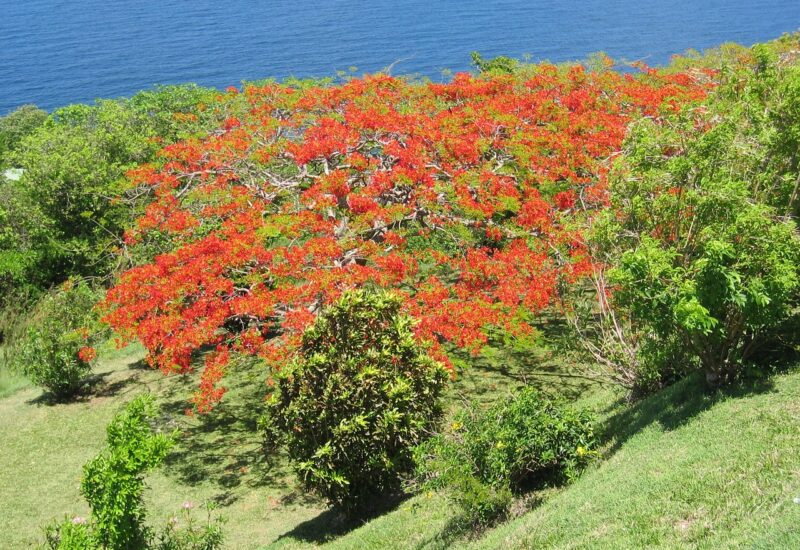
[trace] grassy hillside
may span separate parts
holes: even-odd
[[[30,385],[28,381],[21,375],[11,371],[5,367],[2,355],[2,350],[0,350],[0,398],[2,398],[12,394],[22,388]]]
[[[88,509],[78,490],[83,465],[103,447],[107,424],[115,412],[138,393],[149,391],[156,395],[162,410],[161,423],[181,428],[183,436],[165,466],[149,477],[147,496],[153,522],[162,526],[170,516],[179,516],[182,503],[188,501],[198,506],[208,502],[217,503],[227,521],[225,529],[230,548],[251,548],[276,539],[291,526],[312,518],[325,511],[320,503],[297,492],[290,471],[282,463],[271,467],[261,462],[258,438],[253,425],[258,410],[247,411],[248,401],[233,388],[231,399],[212,418],[194,419],[182,414],[197,381],[179,377],[167,378],[141,365],[142,349],[134,347],[108,354],[97,369],[97,381],[89,395],[75,403],[53,404],[43,400],[40,389],[27,386],[17,389],[2,387],[10,394],[0,399],[0,429],[4,435],[3,451],[0,455],[0,514],[3,518],[3,527],[0,531],[0,548],[16,549],[29,548],[42,541],[42,526],[52,519],[70,515],[87,515]]]
[[[612,390],[587,387],[584,380],[564,376],[563,366],[548,361],[546,355],[521,357],[491,349],[454,384],[449,401],[456,404],[465,395],[492,401],[523,380],[547,389],[557,386],[572,397],[584,393],[583,404],[596,404],[614,438],[607,443],[606,457],[571,486],[534,495],[516,509],[520,516],[472,540],[453,526],[454,508],[439,494],[420,494],[361,526],[346,525],[319,501],[302,493],[284,461],[264,462],[254,428],[259,409],[257,372],[241,372],[221,408],[202,420],[182,415],[195,382],[189,378],[167,378],[142,367],[140,348],[105,354],[92,394],[77,403],[52,405],[43,400],[39,391],[8,375],[16,387],[3,386],[0,401],[0,427],[5,435],[0,464],[0,512],[7,528],[0,530],[0,548],[27,548],[41,540],[41,524],[65,514],[87,514],[86,505],[77,493],[82,465],[102,447],[106,423],[120,406],[142,390],[156,393],[163,412],[162,423],[182,428],[182,440],[165,467],[150,476],[148,496],[152,521],[159,524],[177,513],[183,501],[218,503],[229,548],[305,548],[321,545],[332,548],[438,548],[471,546],[475,548],[743,547],[784,548],[800,546],[800,507],[792,499],[800,496],[800,372],[783,373],[762,384],[743,386],[712,396],[696,391],[696,381],[687,380],[633,407],[599,408],[614,399]]]
[[[52,404],[43,398],[41,390],[32,386],[19,376],[0,367],[0,429],[4,435],[4,446],[0,458],[0,514],[8,528],[0,530],[0,548],[29,548],[42,540],[42,526],[57,517],[88,514],[88,510],[78,491],[83,465],[103,447],[106,426],[114,413],[141,391],[154,393],[162,412],[159,422],[168,428],[177,427],[183,432],[178,445],[168,458],[166,464],[150,476],[147,494],[151,522],[161,526],[170,516],[178,515],[184,502],[217,504],[218,514],[225,519],[226,547],[242,549],[273,545],[282,548],[302,548],[334,540],[351,528],[321,502],[298,487],[290,467],[279,457],[268,462],[264,459],[256,426],[264,391],[262,371],[237,370],[225,381],[230,390],[221,404],[208,416],[188,417],[184,413],[198,380],[193,376],[165,377],[142,364],[143,350],[135,345],[121,351],[107,350],[102,354],[91,391],[75,403]],[[466,355],[455,363],[465,367],[450,389],[447,402],[453,407],[467,397],[489,402],[499,398],[525,382],[573,397],[585,391],[591,384],[583,378],[570,376],[548,351],[535,345],[513,351],[490,348],[478,359]],[[434,527],[435,516],[447,523],[446,507],[420,507],[411,499],[389,516],[403,523],[410,513]],[[398,531],[396,537],[402,541],[406,536]],[[355,539],[341,538],[343,545]]]
[[[407,502],[399,510],[378,519],[329,545],[333,548],[441,548],[452,546],[480,549],[513,548],[736,548],[800,548],[800,506],[792,501],[800,495],[800,372],[780,375],[765,383],[745,386],[712,396],[696,391],[697,380],[687,380],[635,406],[608,415],[608,430],[619,435],[609,443],[607,459],[585,473],[575,484],[546,496],[532,511],[485,534],[477,540],[464,541],[448,530],[448,505],[437,496],[423,496]]]
[[[613,441],[609,459],[569,488],[551,499],[530,514],[495,530],[474,546],[478,548],[571,547],[623,548],[630,547],[672,547],[723,548],[742,547],[787,548],[800,546],[800,507],[792,499],[800,495],[800,373],[776,376],[766,384],[744,386],[712,398],[696,391],[694,381],[685,381],[614,417],[611,422],[619,436]]]

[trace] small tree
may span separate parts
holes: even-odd
[[[144,523],[145,509],[143,498],[144,483],[143,474],[161,463],[174,443],[175,434],[155,433],[148,423],[156,413],[152,397],[146,394],[137,397],[120,413],[115,416],[107,429],[107,448],[84,467],[84,475],[80,491],[90,504],[97,540],[100,546],[115,550],[144,548],[149,538],[149,533]]]
[[[351,511],[367,503],[371,497],[400,489],[400,476],[413,468],[411,448],[425,438],[441,413],[439,397],[447,378],[446,369],[426,355],[415,341],[411,319],[400,314],[401,300],[389,293],[362,291],[348,292],[335,304],[321,314],[312,327],[304,333],[300,360],[277,374],[275,389],[268,402],[264,426],[272,440],[285,442],[302,482],[334,504]]]
[[[798,344],[797,332],[789,325],[796,320],[800,297],[800,237],[792,215],[797,197],[797,155],[796,106],[800,104],[800,73],[791,68],[784,69],[766,48],[752,49],[753,65],[729,70],[718,91],[701,107],[665,114],[661,120],[641,120],[632,127],[626,146],[611,182],[612,207],[595,222],[590,245],[608,280],[608,293],[598,292],[601,317],[605,304],[627,330],[624,342],[636,344],[634,361],[625,358],[626,370],[635,374],[629,387],[652,387],[651,381],[671,374],[701,368],[712,386],[727,382],[748,365]],[[766,116],[776,110],[787,113],[785,117]]]
[[[92,308],[100,295],[83,281],[68,281],[56,290],[43,296],[12,335],[10,354],[12,367],[21,371],[34,383],[49,392],[58,399],[73,397],[85,384],[95,357],[95,351],[92,346],[102,335],[102,331],[96,330],[97,321]]]
[[[177,433],[162,433],[155,431],[151,425],[157,410],[151,395],[145,394],[137,397],[113,418],[107,429],[107,446],[100,454],[84,466],[84,475],[81,485],[81,492],[91,507],[91,518],[69,517],[45,527],[45,548],[52,550],[142,550],[147,549],[170,550],[215,550],[222,547],[223,537],[219,521],[211,518],[210,506],[207,522],[197,522],[192,515],[190,502],[183,505],[184,526],[179,526],[177,518],[172,518],[164,528],[156,532],[145,525],[146,511],[143,495],[145,473],[161,464],[175,442]]]

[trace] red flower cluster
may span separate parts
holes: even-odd
[[[85,363],[89,363],[93,361],[96,357],[96,351],[93,347],[85,346],[78,351],[78,357],[81,361]]]
[[[127,244],[152,252],[152,261],[126,272],[105,299],[106,320],[127,339],[138,338],[148,349],[150,363],[167,371],[187,371],[197,351],[211,346],[196,403],[201,410],[208,410],[224,391],[218,385],[233,355],[257,355],[278,369],[318,311],[350,288],[371,284],[391,288],[405,297],[406,311],[418,320],[417,333],[445,363],[444,342],[476,351],[486,342],[486,329],[492,325],[519,334],[530,330],[525,318],[551,304],[559,279],[573,281],[591,268],[580,234],[581,223],[606,204],[608,160],[619,150],[631,117],[658,114],[703,97],[709,87],[685,75],[669,75],[648,69],[638,76],[542,65],[526,77],[456,75],[450,84],[415,84],[379,74],[336,86],[294,88],[274,83],[221,94],[212,108],[219,116],[219,130],[164,148],[159,163],[140,167],[129,174],[132,184],[154,199],[126,237]]]

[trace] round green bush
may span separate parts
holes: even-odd
[[[588,411],[575,409],[544,397],[533,388],[526,388],[484,411],[468,408],[457,414],[447,431],[420,444],[415,450],[416,471],[415,475],[418,486],[425,489],[444,489],[455,503],[461,507],[466,520],[475,525],[485,525],[503,516],[511,502],[511,494],[569,480],[576,476],[595,454],[594,415]]]
[[[347,293],[335,304],[323,312],[303,336],[300,360],[278,372],[262,423],[270,441],[285,443],[300,478],[306,487],[322,495],[331,503],[349,511],[361,508],[375,496],[400,490],[402,474],[413,469],[412,448],[426,437],[441,414],[440,395],[448,376],[442,365],[429,357],[415,339],[410,318],[400,313],[401,301],[393,294],[360,290]]]
[[[37,303],[12,339],[10,353],[12,366],[23,373],[34,383],[47,391],[55,397],[61,399],[73,396],[83,387],[89,374],[95,353],[92,343],[100,335],[93,329],[96,321],[92,308],[100,296],[85,282],[67,282],[58,289],[43,296]]]

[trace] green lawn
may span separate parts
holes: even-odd
[[[31,384],[20,374],[12,371],[6,367],[5,361],[4,350],[2,346],[0,346],[0,399],[10,395],[20,389],[28,386]]]
[[[3,450],[0,456],[0,514],[3,518],[3,527],[0,531],[0,549],[29,548],[42,541],[41,526],[53,518],[87,514],[88,510],[78,491],[83,465],[103,447],[106,425],[115,412],[138,393],[148,391],[156,394],[162,409],[161,423],[181,428],[182,438],[166,465],[150,476],[147,496],[152,523],[164,524],[170,516],[178,516],[183,502],[189,501],[199,506],[207,502],[217,503],[226,522],[225,529],[229,548],[253,548],[276,539],[294,526],[324,513],[324,505],[297,492],[290,470],[282,462],[271,468],[261,460],[258,437],[253,428],[258,399],[246,402],[239,388],[232,388],[232,398],[211,416],[201,419],[187,417],[184,413],[196,381],[188,377],[166,377],[141,365],[142,350],[135,347],[105,357],[97,370],[100,380],[89,396],[74,403],[52,405],[43,400],[39,389],[26,386],[0,399],[0,429],[4,435]]]
[[[800,506],[792,501],[800,495],[800,371],[777,376],[767,384],[750,385],[711,396],[696,390],[698,380],[683,382],[631,408],[619,406],[605,412],[609,428],[619,435],[608,442],[605,459],[584,473],[573,485],[543,494],[541,503],[525,514],[479,536],[466,537],[451,528],[452,511],[447,502],[437,495],[419,495],[393,511],[334,541],[330,548],[434,549],[450,547],[480,549],[551,548],[788,548],[800,548]],[[588,400],[598,404],[612,396],[603,391]]]
[[[42,540],[40,527],[51,519],[89,512],[78,493],[82,465],[103,447],[105,426],[115,411],[135,395],[146,390],[156,394],[162,413],[160,424],[181,428],[182,438],[166,465],[150,476],[147,495],[152,523],[160,524],[179,512],[182,502],[215,502],[225,522],[226,548],[306,548],[322,545],[332,548],[641,548],[800,547],[800,505],[792,503],[800,492],[800,372],[778,375],[768,383],[741,387],[711,396],[695,389],[697,381],[686,381],[632,407],[623,406],[617,393],[571,374],[551,351],[537,347],[513,351],[491,348],[480,358],[462,358],[466,367],[449,390],[448,401],[454,407],[464,396],[489,402],[502,397],[515,385],[526,383],[566,395],[598,410],[613,438],[608,439],[603,458],[571,486],[533,495],[515,508],[515,518],[480,536],[466,535],[453,527],[454,509],[442,496],[430,493],[416,496],[361,525],[347,525],[321,502],[301,492],[284,460],[265,461],[255,427],[263,391],[263,372],[239,371],[230,379],[230,392],[216,411],[199,419],[183,414],[196,383],[193,376],[167,378],[141,365],[141,348],[103,353],[94,390],[76,403],[52,405],[43,400],[40,391],[0,369],[0,426],[5,437],[0,460],[0,549],[29,548]]]
[[[197,385],[196,375],[166,377],[142,365],[143,349],[134,345],[122,351],[102,351],[94,387],[86,396],[74,403],[52,404],[44,399],[40,391],[15,374],[0,369],[0,428],[5,436],[0,462],[0,513],[7,528],[0,529],[0,548],[28,548],[42,540],[42,524],[65,515],[86,515],[88,511],[78,491],[82,466],[104,446],[105,428],[112,415],[137,394],[146,390],[155,394],[163,415],[158,421],[167,428],[178,427],[182,433],[179,443],[167,460],[166,465],[149,476],[147,496],[152,523],[161,524],[180,511],[182,502],[215,503],[225,522],[227,547],[239,549],[256,548],[271,544],[286,548],[307,547],[331,539],[349,527],[320,501],[299,489],[285,459],[264,460],[256,427],[264,391],[264,373],[254,370],[235,371],[226,381],[230,389],[222,403],[209,415],[197,418],[184,415],[190,395]],[[447,400],[453,407],[467,396],[489,402],[508,393],[516,384],[535,383],[551,391],[581,392],[588,383],[585,379],[562,378],[564,366],[551,360],[547,351],[533,345],[522,357],[517,353],[490,348],[479,358],[464,357],[456,363],[466,366],[450,389]],[[398,512],[408,509],[405,503]]]
[[[477,548],[679,548],[800,548],[800,506],[792,501],[800,495],[800,373],[779,375],[767,383],[744,386],[711,397],[695,390],[698,381],[685,381],[634,407],[623,411],[610,420],[616,435],[608,452],[608,458],[577,481],[526,516],[498,528],[473,545]]]

